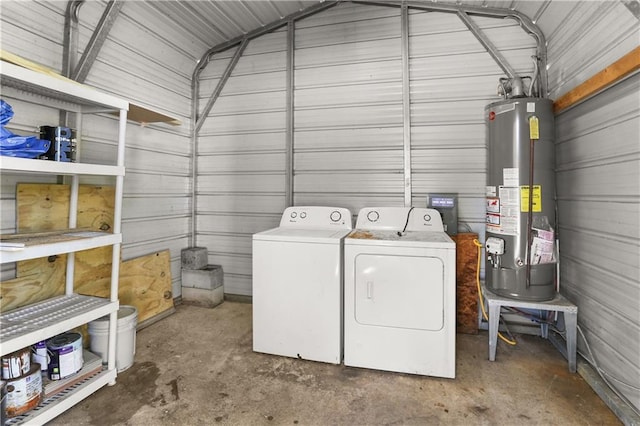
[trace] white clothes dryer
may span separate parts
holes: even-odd
[[[355,230],[345,239],[345,321],[344,364],[350,366],[449,378],[455,378],[455,265],[456,259],[455,244],[444,231],[440,214],[435,210],[423,208],[384,207],[362,209],[359,213]]]
[[[352,229],[351,211],[343,208],[321,207],[289,207],[284,211],[279,227],[253,235],[253,351],[337,364],[342,362],[343,272],[343,240]]]

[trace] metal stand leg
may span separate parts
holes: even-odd
[[[577,312],[563,312],[564,317],[565,321],[566,332],[567,352],[567,357],[569,365],[569,369],[571,373],[575,373],[577,368],[576,360],[577,342]]]
[[[495,361],[496,352],[497,346],[498,333],[500,312],[501,307],[499,303],[492,303],[490,300],[488,304],[489,306],[489,361]]]

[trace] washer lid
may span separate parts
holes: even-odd
[[[264,241],[299,242],[318,243],[338,243],[352,231],[348,229],[308,229],[300,228],[281,227],[261,232],[253,235],[253,240]]]
[[[455,249],[455,244],[451,238],[444,232],[431,232],[409,231],[402,233],[397,231],[377,230],[365,230],[357,229],[350,234],[345,240],[345,245],[372,245],[383,246],[406,247],[443,248],[450,248]]]

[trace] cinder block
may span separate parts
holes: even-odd
[[[212,308],[222,303],[224,299],[223,287],[221,286],[212,290],[208,290],[196,288],[189,288],[183,287],[181,296],[184,303],[188,303],[208,308]]]
[[[223,268],[219,265],[206,265],[205,268],[196,270],[182,269],[181,274],[183,288],[196,288],[210,291],[223,286]]]
[[[186,248],[181,250],[181,265],[182,269],[196,270],[201,269],[207,267],[208,261],[208,253],[206,247],[193,247],[191,248]]]

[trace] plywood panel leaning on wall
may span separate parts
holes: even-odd
[[[138,323],[173,312],[173,306],[169,251],[164,251],[122,262],[120,269],[119,298],[121,305],[134,305],[138,310]],[[1,288],[0,310],[5,311],[46,299],[64,293],[66,266],[66,255],[17,262],[16,279],[3,282]],[[69,195],[70,191],[69,185],[45,184],[18,184],[16,201],[17,207],[18,232],[30,232],[66,229],[68,225]],[[76,253],[75,257],[76,269],[74,279],[74,291],[81,294],[108,297],[109,291],[112,253],[110,246]],[[109,186],[80,185],[78,200],[78,227],[109,232],[113,223],[114,188]]]
[[[53,296],[64,294],[66,267],[66,255],[62,255],[19,262],[16,265],[16,279],[2,282],[0,310],[5,311],[47,299]],[[70,189],[69,185],[47,184],[18,184],[16,190],[17,232],[30,232],[60,230],[68,228]],[[79,189],[78,204],[77,227],[98,231],[108,232],[113,227],[114,188],[109,186],[81,185]],[[74,281],[75,285],[82,282],[91,281],[104,282],[107,287],[110,283],[112,248],[108,246],[76,253]]]

